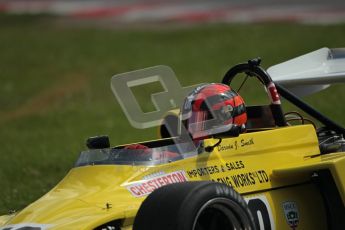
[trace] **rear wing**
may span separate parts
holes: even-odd
[[[331,84],[345,82],[345,48],[338,48],[332,49],[326,48],[322,48],[317,50],[270,67],[267,71],[275,83],[276,82],[280,84],[288,89],[298,96],[302,96],[315,93],[329,87]]]

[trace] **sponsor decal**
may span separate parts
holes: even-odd
[[[256,170],[258,171],[253,171],[241,173],[240,174],[228,175],[221,177],[216,178],[211,180],[213,181],[226,184],[229,186],[239,188],[260,184],[268,183],[270,180],[268,175],[265,170]]]
[[[22,224],[17,224],[9,225],[2,227],[0,227],[0,230],[45,230],[52,226],[50,225],[44,224],[26,223],[20,223]]]
[[[244,162],[241,160],[237,161],[232,161],[226,162],[223,164],[215,165],[211,165],[194,169],[188,170],[187,171],[187,175],[191,178],[202,177],[211,175],[215,174],[224,173],[224,172],[242,169],[246,168],[245,167]]]
[[[146,196],[152,192],[156,189],[169,184],[178,183],[188,181],[187,177],[185,172],[181,170],[182,171],[177,171],[166,174],[158,174],[157,176],[153,176],[153,178],[151,175],[145,179],[139,182],[126,186],[126,188],[130,191],[133,196],[138,197]]]
[[[240,173],[236,171],[241,170],[247,168],[244,161],[239,160],[237,161],[232,161],[224,162],[223,164],[211,165],[206,166],[198,168],[187,170],[186,171],[187,176],[191,179],[203,177],[203,179],[206,179],[225,184],[232,187],[239,188],[261,184],[265,184],[270,182],[269,174],[263,169],[261,169],[254,171],[247,171]],[[251,143],[250,141],[246,143]]]
[[[296,203],[291,201],[286,201],[288,202],[284,202],[282,206],[283,206],[284,213],[286,218],[286,220],[291,229],[295,230],[297,227],[299,223],[299,215],[298,208]]]

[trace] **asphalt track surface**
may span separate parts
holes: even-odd
[[[245,1],[235,0],[228,1],[222,0],[213,1],[199,0],[188,1],[176,0],[169,1],[159,0],[144,1],[134,0],[127,1],[121,0],[112,1],[108,0],[73,0],[69,1],[49,0],[37,0],[33,1],[27,0],[0,0],[0,12],[5,12],[13,14],[52,14],[76,20],[106,21],[115,24],[156,23],[202,23],[209,22],[238,23],[277,22],[289,22],[313,24],[333,24],[345,22],[345,0],[339,0],[324,1],[318,0],[314,1],[306,0],[243,0]]]

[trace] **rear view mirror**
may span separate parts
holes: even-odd
[[[104,136],[100,136],[90,137],[87,139],[86,144],[89,149],[98,149],[109,148],[110,146],[110,144],[109,137],[105,135]]]

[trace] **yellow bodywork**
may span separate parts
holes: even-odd
[[[86,166],[73,168],[59,184],[44,196],[21,211],[14,215],[0,217],[0,226],[12,226],[16,224],[28,223],[41,225],[46,229],[93,229],[101,225],[114,220],[121,220],[122,229],[131,229],[136,213],[145,197],[153,189],[144,183],[150,178],[154,178],[158,175],[169,175],[175,172],[182,172],[186,180],[190,181],[199,180],[211,180],[227,184],[243,195],[247,201],[256,199],[265,204],[268,211],[271,229],[291,229],[286,219],[283,206],[292,202],[297,206],[299,217],[298,229],[326,229],[326,217],[321,195],[310,181],[311,172],[318,169],[330,169],[343,200],[345,204],[345,154],[339,153],[320,155],[317,138],[313,126],[309,125],[302,125],[262,131],[245,133],[237,137],[224,138],[221,143],[210,153],[205,152],[198,155],[162,165],[150,166],[115,165],[102,165]],[[219,139],[208,139],[204,141],[204,146],[215,145]],[[131,185],[139,184],[143,187],[136,187],[130,192]],[[141,192],[146,195],[140,196]]]

